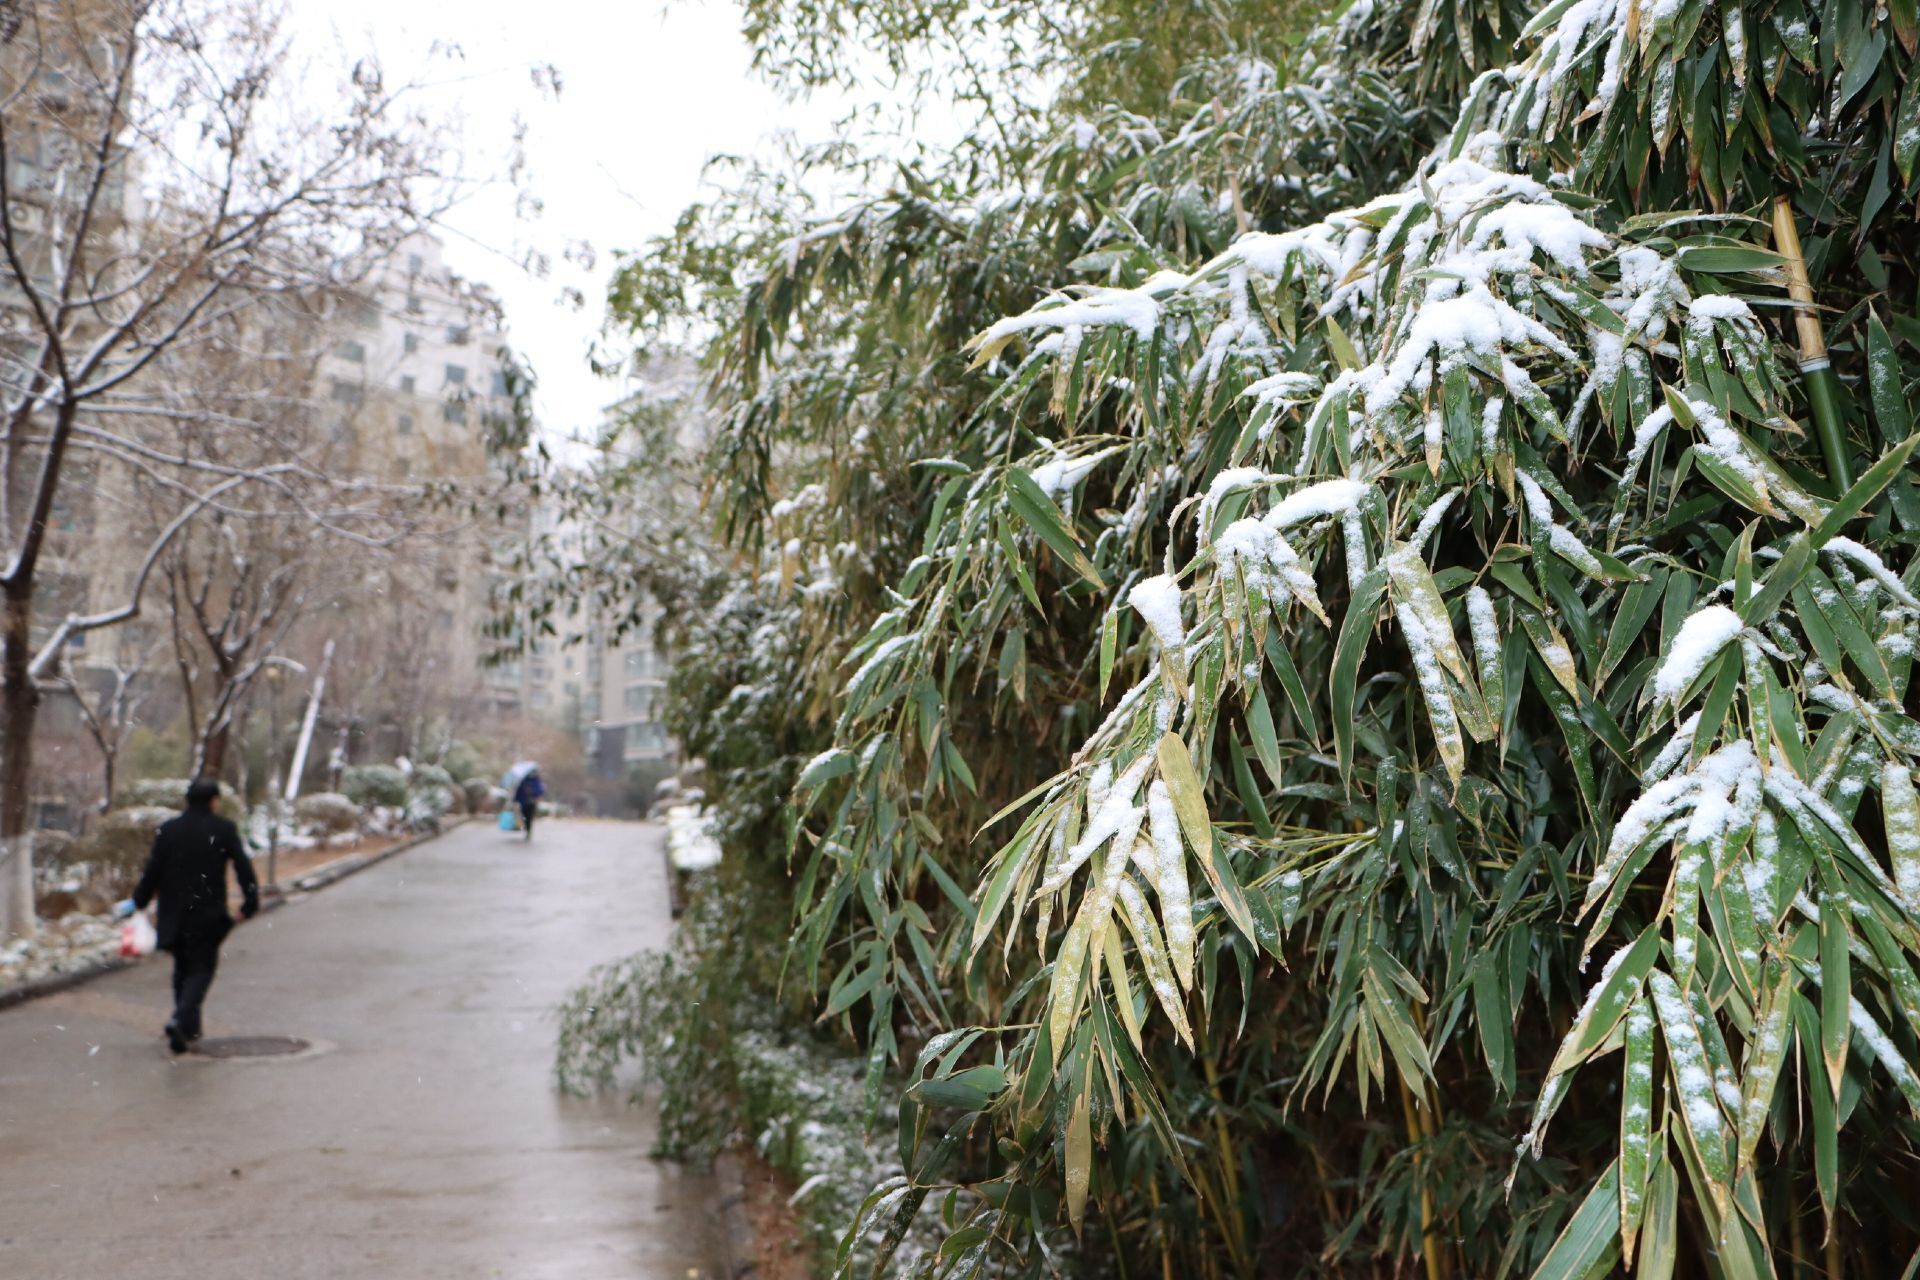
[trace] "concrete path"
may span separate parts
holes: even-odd
[[[286,1034],[314,1041],[320,1052],[291,1060],[171,1059],[159,1034],[170,1007],[167,957],[0,1014],[0,1276],[40,1280],[304,1278],[583,1280],[688,1280],[713,1276],[711,1184],[645,1157],[653,1137],[651,1115],[616,1098],[586,1102],[558,1097],[550,1085],[555,1003],[594,964],[664,942],[669,924],[659,826],[559,821],[542,824],[532,845],[477,822],[241,927],[228,942],[208,1007],[208,1036]]]

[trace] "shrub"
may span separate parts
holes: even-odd
[[[330,837],[357,831],[364,815],[361,807],[345,794],[322,792],[300,797],[295,804],[295,816],[300,826],[315,835]]]
[[[344,772],[340,791],[354,803],[364,808],[378,805],[398,808],[406,806],[408,799],[408,786],[406,777],[396,766],[379,764],[349,766]]]
[[[488,774],[487,766],[478,748],[467,742],[454,742],[446,753],[443,762],[444,769],[454,781],[464,784]]]
[[[49,829],[40,829],[31,833],[32,847],[31,854],[35,867],[66,867],[81,859],[84,851],[84,842],[67,832]]]
[[[505,801],[505,792],[481,778],[470,778],[461,785],[467,809],[470,813],[483,814],[497,813]]]
[[[113,809],[101,817],[87,837],[77,843],[72,851],[74,861],[89,861],[96,866],[95,884],[118,897],[130,893],[136,883],[160,826],[178,814],[179,810],[155,805],[142,805]]]
[[[190,780],[183,778],[145,778],[126,783],[116,791],[111,805],[115,809],[156,807],[178,812],[184,807],[186,791]],[[224,781],[220,784],[219,808],[221,813],[237,821],[247,808],[236,790]]]
[[[417,831],[436,831],[440,829],[441,820],[451,807],[453,792],[451,787],[432,786],[416,789],[409,793],[405,806],[405,817],[408,828]]]

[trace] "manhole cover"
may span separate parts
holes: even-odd
[[[288,1036],[252,1036],[248,1037],[231,1037],[203,1040],[194,1045],[194,1052],[202,1056],[221,1059],[281,1057],[305,1053],[313,1046],[306,1040]]]

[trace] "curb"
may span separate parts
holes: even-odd
[[[463,815],[457,820],[446,824],[438,831],[421,833],[375,854],[346,858],[327,865],[283,887],[270,896],[263,885],[259,916],[280,908],[309,892],[323,888],[445,834],[470,820],[471,815]],[[56,994],[125,968],[133,967],[146,959],[110,956],[67,971],[51,974],[0,990],[0,1011],[49,995]]]
[[[728,1280],[746,1280],[757,1272],[756,1247],[756,1232],[746,1208],[747,1192],[742,1161],[733,1151],[724,1151],[716,1157],[714,1169],[719,1195],[716,1208],[718,1245],[721,1258],[721,1276]]]
[[[441,837],[471,820],[472,815],[461,815],[457,820],[445,823],[439,830],[420,833],[377,853],[339,859],[295,880],[281,890],[275,900],[276,904],[288,901],[294,892],[305,893],[326,887],[420,845]],[[267,909],[264,901],[261,909]]]

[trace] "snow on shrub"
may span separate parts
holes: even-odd
[[[331,837],[357,831],[363,819],[361,807],[345,794],[331,792],[321,792],[299,797],[294,806],[295,816],[301,828],[311,834],[323,837]]]
[[[723,851],[712,833],[711,822],[698,805],[678,805],[666,810],[667,825],[666,846],[671,864],[677,871],[692,872],[711,869],[720,863]]]
[[[127,783],[116,791],[111,805],[115,810],[157,806],[177,812],[185,807],[185,795],[191,780],[183,778],[138,779]],[[236,791],[224,781],[220,784],[219,810],[222,814],[236,820],[245,807]]]

